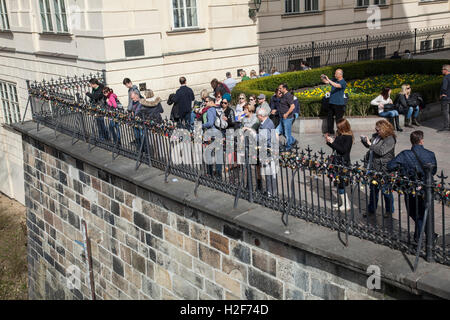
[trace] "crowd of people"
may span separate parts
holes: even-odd
[[[265,129],[276,130],[276,137],[284,136],[286,141],[282,151],[289,153],[299,142],[292,136],[292,127],[301,112],[299,101],[286,83],[282,83],[276,88],[272,97],[267,97],[263,94],[246,96],[243,92],[239,94],[237,102],[233,105],[231,92],[238,82],[228,72],[224,81],[214,79],[210,82],[211,90],[203,89],[197,101],[184,76],[179,79],[180,87],[175,93],[169,96],[168,104],[172,105],[171,120],[192,131],[197,123],[204,130],[215,128],[222,132],[224,136],[227,129],[251,131],[258,135],[263,133]],[[425,176],[425,164],[433,163],[436,172],[436,159],[434,153],[424,148],[424,133],[418,130],[411,133],[411,148],[395,156],[395,148],[397,141],[395,130],[402,132],[399,119],[400,113],[405,116],[405,127],[419,126],[418,117],[423,100],[419,94],[413,94],[410,84],[403,84],[400,93],[393,101],[391,97],[392,89],[387,86],[371,103],[377,110],[379,116],[386,119],[377,121],[373,137],[361,136],[361,142],[368,150],[366,157],[366,169],[386,173],[395,170],[400,170],[407,176],[419,174]],[[350,155],[355,139],[350,123],[344,117],[347,98],[345,91],[347,85],[343,69],[337,69],[332,80],[325,75],[321,75],[322,82],[331,86],[331,90],[324,100],[328,108],[327,131],[324,137],[326,143],[332,150],[334,164],[350,166]],[[129,100],[126,110],[130,113],[141,118],[150,118],[161,121],[163,110],[160,97],[155,97],[151,90],[143,91],[144,97],[136,86],[127,78],[122,82],[128,89]],[[124,108],[111,88],[105,87],[95,79],[90,80],[92,91],[86,94],[94,103],[102,102],[111,109]],[[394,211],[394,199],[392,193],[385,192],[386,185],[371,184],[367,214],[375,214],[380,191],[384,199],[385,217],[391,216]],[[438,131],[450,130],[449,114],[450,92],[450,65],[444,65],[442,71],[444,78],[441,91],[441,100],[444,123],[444,128]],[[409,214],[416,222],[416,237],[421,226],[425,205],[425,199],[413,196],[405,199]],[[111,120],[107,129],[103,117],[98,117],[97,122],[100,139],[111,139],[120,144],[120,131],[117,123]],[[345,182],[334,182],[337,187],[337,203],[332,206],[336,209],[349,208],[351,202],[347,195]],[[276,173],[266,175],[268,195],[277,195]],[[208,174],[221,177],[222,165],[208,166]],[[242,69],[240,73],[243,81],[257,77],[253,69],[248,77]],[[260,70],[260,77],[270,76],[264,70]],[[136,140],[140,138],[141,132],[136,128]],[[266,134],[269,149],[273,142]],[[277,70],[273,67],[272,74],[277,74]],[[336,122],[336,134],[334,128]]]

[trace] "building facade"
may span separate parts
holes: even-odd
[[[0,86],[2,99],[0,117],[0,124],[15,122],[23,117],[28,98],[26,80],[39,80],[94,73],[105,71],[107,84],[112,87],[126,105],[127,92],[122,83],[125,76],[131,78],[135,84],[153,89],[155,93],[165,99],[179,87],[178,77],[186,76],[190,87],[198,94],[203,88],[211,88],[209,83],[213,78],[224,79],[227,71],[231,71],[236,78],[238,69],[258,69],[257,27],[256,20],[249,17],[249,5],[247,0],[179,0],[173,1],[145,0],[0,0]],[[1,125],[0,130],[0,191],[24,203],[21,137]],[[30,120],[30,112],[24,118]]]
[[[416,29],[438,27],[449,24],[450,16],[450,1],[422,0],[292,0],[263,0],[258,15],[258,41],[261,51],[316,41],[342,40],[355,37],[413,30]],[[379,17],[379,24],[375,19]]]
[[[185,76],[197,95],[204,88],[210,89],[210,80],[214,78],[223,79],[228,70],[237,78],[238,69],[257,70],[259,66],[259,54],[267,50],[314,41],[323,41],[377,34],[448,25],[450,20],[450,1],[390,0],[222,0],[145,0],[0,0],[0,191],[24,203],[21,137],[3,125],[30,118],[30,113],[25,113],[28,98],[26,80],[56,79],[60,77],[104,72],[108,83],[126,105],[127,92],[122,83],[123,77],[128,77],[141,88],[151,88],[164,100],[179,87],[179,76]],[[368,28],[367,21],[369,17],[367,10],[370,4],[379,7],[380,27]],[[170,108],[165,108],[165,115],[170,114]]]

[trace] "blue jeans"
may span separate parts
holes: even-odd
[[[379,113],[380,118],[381,117],[388,118],[393,118],[399,116],[399,115],[398,111],[394,110],[390,110],[392,111],[388,111]]]
[[[111,133],[113,141],[116,144],[118,142],[120,143],[121,138],[119,126],[119,123],[114,121],[115,120],[110,120],[109,125],[109,132]]]
[[[291,150],[292,146],[296,140],[294,138],[292,135],[292,125],[295,118],[287,118],[289,119],[280,118],[280,123],[276,130],[280,135],[283,134],[286,138],[287,142],[286,143],[286,151],[287,151]]]
[[[414,107],[416,108],[411,107],[410,106],[407,114],[406,119],[410,119],[413,114],[414,111],[414,118],[417,118],[419,114],[420,108],[419,110],[419,106]]]
[[[190,114],[190,123],[192,129],[194,126],[195,121],[196,117],[196,113],[192,111]]]
[[[380,187],[372,184],[370,186],[370,196],[369,200],[368,211],[372,213],[375,213],[377,208],[379,195]],[[380,189],[382,190],[385,203],[385,212],[387,213],[391,213],[391,215],[394,211],[394,198],[392,193],[387,194],[385,193],[386,187],[384,186]]]
[[[109,136],[108,131],[105,124],[104,117],[97,117],[96,120],[98,129],[99,137],[100,140],[109,140]]]

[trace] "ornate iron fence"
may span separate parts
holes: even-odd
[[[259,55],[260,67],[268,71],[274,66],[281,72],[300,70],[300,62],[303,61],[314,67],[319,67],[355,61],[385,59],[391,57],[397,50],[401,56],[407,49],[414,55],[438,51],[450,48],[450,26],[442,26],[433,28],[423,29],[371,36],[367,35],[363,37],[342,40],[304,43],[299,45],[282,48],[278,48],[265,51]]]
[[[112,160],[120,155],[136,162],[136,169],[143,164],[165,171],[166,182],[170,174],[195,182],[195,195],[200,184],[235,196],[235,205],[241,199],[260,204],[279,212],[288,232],[288,216],[294,216],[336,230],[344,244],[349,245],[348,236],[352,235],[416,255],[416,268],[419,255],[430,261],[450,265],[448,214],[448,199],[450,192],[443,171],[435,182],[429,168],[425,179],[402,176],[399,172],[384,173],[367,170],[362,162],[348,166],[337,165],[323,151],[315,152],[309,148],[301,151],[297,149],[269,162],[270,166],[280,167],[278,171],[265,172],[268,163],[257,163],[254,156],[262,153],[263,148],[253,154],[254,148],[247,137],[243,153],[234,149],[220,148],[215,151],[218,158],[223,160],[223,164],[205,162],[203,156],[211,146],[201,131],[183,131],[184,127],[167,120],[160,122],[150,119],[140,119],[119,110],[111,110],[104,106],[88,103],[81,95],[85,89],[88,77],[29,84],[29,99],[34,121],[48,127],[72,137],[73,144],[80,140],[89,143],[89,151],[98,146],[112,152]],[[389,214],[382,200],[378,212],[371,214],[367,210],[371,191],[380,190],[383,195],[393,195],[395,200],[395,210]],[[409,216],[419,219],[423,212],[419,211],[420,203],[426,206],[423,228],[415,233],[415,225]],[[339,208],[336,192],[339,185],[346,185],[344,201]],[[410,207],[414,200],[417,205],[414,212]],[[241,157],[245,160],[237,163],[233,160]],[[238,145],[240,137],[231,140]],[[273,156],[279,150],[271,150]],[[215,140],[220,142],[220,134]]]

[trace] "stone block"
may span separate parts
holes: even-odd
[[[190,233],[192,238],[196,240],[200,241],[206,244],[208,244],[208,230],[202,226],[199,225],[194,223],[191,223],[190,226]]]
[[[180,265],[179,269],[179,273],[178,275],[185,279],[195,286],[201,290],[203,289],[204,285],[203,280],[205,279],[198,274],[189,270],[185,267],[181,265]]]
[[[142,276],[142,291],[148,296],[156,300],[160,300],[161,298],[161,288],[153,281],[144,276]]]
[[[120,216],[130,222],[133,222],[133,214],[132,210],[124,205],[120,205]]]
[[[242,298],[246,300],[267,300],[267,296],[266,295],[255,288],[245,285],[242,285]]]
[[[223,255],[222,256],[222,271],[234,279],[241,281],[245,283],[247,282],[247,268],[246,266],[231,259]]]
[[[168,211],[158,206],[146,201],[142,201],[142,207],[143,213],[144,213],[153,219],[154,219],[166,225],[170,224],[169,223],[169,217],[168,219],[169,214]]]
[[[192,285],[182,278],[174,274],[173,279],[173,292],[180,297],[187,300],[198,300],[198,290]]]
[[[138,212],[134,212],[133,215],[134,215],[134,219],[133,220],[135,225],[140,228],[146,231],[150,231],[150,223],[149,219],[145,216]]]
[[[222,288],[213,282],[209,281],[210,280],[205,280],[205,290],[206,294],[207,294],[214,299],[219,300],[223,300],[224,298],[224,292],[223,288]]]
[[[169,290],[172,290],[172,281],[169,272],[160,266],[156,266],[155,270],[154,271],[154,278],[156,283],[161,286]]]
[[[113,257],[113,268],[114,272],[123,277],[124,277],[124,267],[123,263],[118,257],[114,256]]]
[[[229,254],[229,239],[217,233],[210,231],[210,245],[220,251],[227,255]]]
[[[198,242],[187,237],[184,237],[184,250],[194,257],[198,257]]]
[[[183,233],[188,236],[189,236],[190,233],[189,228],[189,221],[185,219],[180,217],[176,217],[176,224],[177,230]]]
[[[345,299],[345,291],[344,289],[333,284],[328,282],[325,282],[315,278],[311,278],[311,294],[312,294],[326,300],[341,300]]]
[[[252,252],[252,262],[253,266],[254,266],[262,271],[263,271],[272,275],[272,276],[276,276],[276,259],[260,251],[253,249]]]
[[[296,288],[287,284],[285,284],[285,292],[284,299],[287,300],[305,300],[305,296],[303,291]]]
[[[163,239],[163,225],[160,223],[159,223],[152,221],[151,224],[151,233],[155,236],[161,238],[159,239]]]
[[[145,258],[137,253],[133,251],[132,250],[131,264],[136,270],[144,274],[145,274],[146,270],[145,262]]]
[[[226,274],[220,271],[215,270],[214,274],[215,278],[215,283],[229,291],[236,296],[240,296],[241,294],[241,286],[240,282],[236,281]]]
[[[220,269],[220,262],[221,264],[220,257],[220,253],[202,244],[199,244],[199,256],[200,260],[217,269]]]
[[[208,279],[213,280],[214,273],[214,269],[210,266],[204,263],[194,259],[193,264],[193,271],[203,277]]]
[[[283,286],[282,282],[278,280],[273,278],[268,275],[253,268],[249,268],[248,282],[250,286],[253,286],[263,292],[276,299],[283,299]]]
[[[230,240],[230,245],[231,255],[240,261],[246,264],[250,264],[250,255],[251,251],[249,247],[243,244],[233,240],[231,242]]]
[[[171,243],[177,247],[182,249],[183,247],[183,235],[175,230],[168,227],[164,227],[164,239],[170,243]]]

